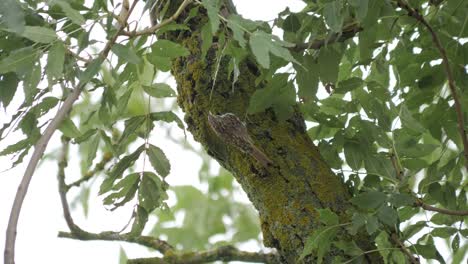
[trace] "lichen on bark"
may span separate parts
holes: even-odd
[[[202,44],[201,29],[208,21],[204,8],[200,8],[196,16],[184,22],[190,27],[191,31],[177,31],[166,33],[164,37],[182,45],[189,50],[190,55],[178,58],[173,62],[172,73],[177,83],[178,103],[184,112],[188,129],[197,141],[201,143],[208,153],[233,174],[247,194],[259,213],[265,245],[277,249],[285,263],[296,263],[303,250],[307,239],[319,225],[317,209],[329,208],[339,216],[342,223],[351,221],[345,211],[351,207],[348,201],[350,197],[341,179],[332,172],[307,134],[304,119],[296,106],[290,119],[279,121],[272,110],[268,109],[264,112],[253,114],[246,114],[250,98],[256,89],[263,89],[267,84],[263,80],[256,86],[256,81],[260,74],[260,70],[253,57],[247,57],[239,66],[240,75],[238,80],[232,88],[233,77],[227,71],[229,56],[222,57],[217,70],[217,52],[219,47],[215,36],[206,57],[202,57],[201,48]],[[217,114],[226,113],[233,113],[244,120],[255,144],[274,162],[276,166],[265,168],[250,156],[221,141],[210,128],[207,122],[207,116],[210,111]],[[360,234],[353,239],[364,251],[375,248],[368,236]],[[332,248],[325,257],[324,263],[331,262],[334,256],[343,255],[338,249]],[[365,257],[368,262],[380,263],[382,259],[376,254],[371,254]],[[344,229],[339,231],[339,235],[346,239],[353,240]],[[314,264],[313,255],[303,261]],[[178,21],[182,24],[187,16],[182,15]],[[217,71],[215,85],[213,78]],[[177,6],[177,1],[171,5]]]

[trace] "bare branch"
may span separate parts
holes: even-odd
[[[433,41],[439,51],[442,58],[442,61],[447,78],[450,91],[454,100],[454,104],[457,116],[458,128],[461,138],[464,149],[465,167],[468,171],[468,138],[467,134],[465,130],[464,120],[464,116],[459,97],[457,93],[457,89],[455,85],[455,81],[453,75],[449,62],[446,51],[441,42],[439,38],[434,30],[425,19],[423,15],[416,9],[411,8],[407,3],[402,0],[397,0],[398,6],[407,11],[409,16],[414,18],[424,25],[430,33]]]
[[[193,1],[191,0],[184,0],[175,13],[170,17],[153,26],[147,28],[140,31],[123,31],[122,34],[131,37],[139,36],[148,34],[152,34],[164,26],[174,21],[182,12],[186,7],[188,5]]]
[[[173,252],[168,256],[160,258],[148,258],[132,259],[127,262],[130,264],[158,264],[162,263],[181,264],[191,264],[208,263],[216,261],[235,261],[250,262],[263,263],[276,264],[280,263],[279,256],[275,253],[248,252],[239,250],[233,246],[227,245],[228,246],[223,246],[213,249],[205,251],[195,252],[178,253]]]
[[[418,207],[420,207],[428,211],[432,211],[444,214],[456,216],[468,216],[468,210],[461,210],[459,211],[455,210],[451,210],[442,208],[438,208],[424,203],[422,200],[418,199],[415,205]]]
[[[27,192],[29,185],[38,163],[42,157],[50,139],[55,131],[71,110],[74,103],[79,97],[85,84],[80,82],[73,90],[64,102],[62,106],[58,111],[56,115],[51,121],[37,142],[35,148],[22,179],[21,183],[18,187],[11,211],[6,234],[6,238],[4,254],[4,264],[14,264],[15,245],[17,230],[17,226],[23,202]],[[100,58],[106,58],[113,45],[125,27],[121,26],[114,36],[109,40],[104,48],[99,55]],[[134,8],[136,6],[137,0],[133,2],[131,9],[124,20],[126,21]]]
[[[139,236],[133,237],[127,234],[120,234],[116,232],[111,232],[91,233],[81,230],[81,232],[75,233],[63,232],[59,232],[58,237],[65,238],[75,239],[85,241],[97,240],[104,241],[118,241],[137,244],[151,248],[156,250],[164,254],[169,251],[173,250],[173,247],[165,241],[149,236]]]

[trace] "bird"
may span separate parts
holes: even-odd
[[[244,123],[233,113],[225,113],[221,115],[216,115],[209,112],[208,117],[208,124],[218,137],[222,139],[226,143],[235,147],[242,152],[250,155],[262,165],[266,168],[273,164],[273,163],[253,142]]]

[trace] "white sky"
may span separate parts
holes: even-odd
[[[62,213],[57,187],[57,167],[56,162],[45,161],[37,170],[31,182],[22,210],[19,222],[16,249],[16,263],[70,263],[118,263],[119,249],[122,246],[130,258],[143,257],[149,257],[153,255],[144,247],[125,243],[100,241],[87,242],[57,238],[58,231],[68,231]],[[170,184],[190,184],[199,185],[198,178],[198,172],[201,161],[195,154],[185,151],[179,146],[164,139],[163,135],[153,132],[155,136],[150,140],[163,149],[170,160],[172,165],[171,175],[167,178]],[[118,210],[111,212],[104,210],[100,198],[91,200],[89,218],[85,219],[80,209],[72,213],[76,223],[84,229],[93,232],[112,230],[117,231],[125,225],[130,217],[131,211],[127,210]],[[0,157],[0,247],[2,251],[1,261],[3,261],[3,252],[5,240],[5,232],[12,203],[19,183],[24,172],[25,166],[21,165],[11,170],[2,172],[11,166],[10,158]],[[275,18],[277,14],[288,6],[294,11],[299,11],[304,5],[300,0],[234,0],[239,13],[248,18],[258,20],[270,20]],[[59,144],[58,132],[56,133],[47,149],[47,153],[55,153]],[[9,121],[13,108],[5,115],[4,110],[0,110],[0,124]],[[0,143],[0,150],[18,139],[12,137],[8,141]],[[68,175],[78,167],[71,164],[69,166]],[[16,95],[13,104],[17,105],[22,100]],[[173,133],[182,133],[175,128]],[[73,197],[73,191],[68,198]]]

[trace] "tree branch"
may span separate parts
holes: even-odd
[[[461,211],[446,209],[442,208],[438,208],[424,203],[422,200],[418,199],[417,199],[416,203],[416,207],[420,207],[428,211],[432,211],[437,212],[444,214],[456,216],[468,216],[468,210],[461,210]]]
[[[80,82],[73,90],[64,102],[62,106],[58,111],[56,115],[49,124],[42,135],[36,143],[34,151],[28,164],[20,184],[18,187],[11,211],[6,234],[6,238],[4,254],[4,264],[14,264],[15,245],[17,230],[17,226],[23,202],[27,192],[29,185],[38,163],[42,157],[50,139],[55,131],[71,110],[74,103],[79,97],[83,88],[86,83]],[[106,58],[116,40],[123,30],[125,26],[120,26],[119,30],[116,33],[107,43],[105,47],[99,55],[100,58]],[[136,5],[137,0],[133,2],[131,9],[124,20],[127,21],[129,16]]]
[[[397,0],[398,6],[407,11],[409,16],[414,18],[418,21],[425,26],[430,33],[433,41],[439,51],[442,58],[442,62],[447,76],[448,83],[454,102],[456,112],[457,116],[458,128],[461,138],[464,149],[465,167],[468,171],[468,139],[467,134],[465,130],[464,120],[464,116],[460,101],[457,92],[453,75],[446,52],[446,51],[436,33],[434,30],[425,19],[423,15],[416,9],[411,8],[409,5],[402,0]]]
[[[399,245],[400,248],[403,253],[408,257],[412,264],[418,264],[421,262],[416,258],[414,256],[407,248],[404,244],[404,243],[400,241],[397,235],[398,234],[392,233],[391,236],[392,240]]]
[[[123,31],[122,34],[130,37],[134,37],[148,34],[152,34],[164,26],[174,21],[182,12],[186,7],[188,5],[193,1],[191,0],[184,0],[175,13],[170,17],[153,26],[144,29],[140,31]]]
[[[68,226],[72,233],[64,232],[59,232],[59,237],[76,239],[81,240],[93,240],[116,241],[120,241],[139,244],[157,250],[163,254],[174,248],[165,241],[146,236],[132,236],[128,234],[122,234],[115,232],[103,232],[96,234],[85,231],[75,224],[71,215],[68,203],[66,196],[69,189],[65,182],[65,168],[67,167],[68,159],[68,148],[70,139],[62,136],[62,152],[59,160],[58,177],[60,201],[61,200],[64,217]]]
[[[58,237],[74,239],[84,241],[98,240],[103,241],[118,241],[137,244],[151,248],[160,252],[163,254],[173,250],[173,247],[165,241],[149,236],[139,236],[133,237],[127,234],[120,234],[116,232],[111,231],[98,233],[91,233],[81,230],[82,232],[77,233],[63,232],[59,232]]]
[[[359,27],[349,27],[351,28],[344,29],[343,32],[339,33],[335,33],[326,39],[320,40],[312,40],[311,42],[303,43],[299,43],[289,49],[292,51],[300,51],[308,49],[319,49],[324,46],[328,44],[332,44],[336,42],[343,42],[348,39],[353,38],[356,34],[357,33],[363,30],[363,28]]]
[[[234,261],[251,262],[275,264],[281,263],[277,254],[275,253],[248,252],[239,250],[232,246],[228,245],[205,251],[197,252],[189,252],[176,254],[172,252],[170,255],[160,258],[141,258],[128,260],[128,264],[159,264],[164,263],[179,264],[192,264],[207,263],[217,261]]]

